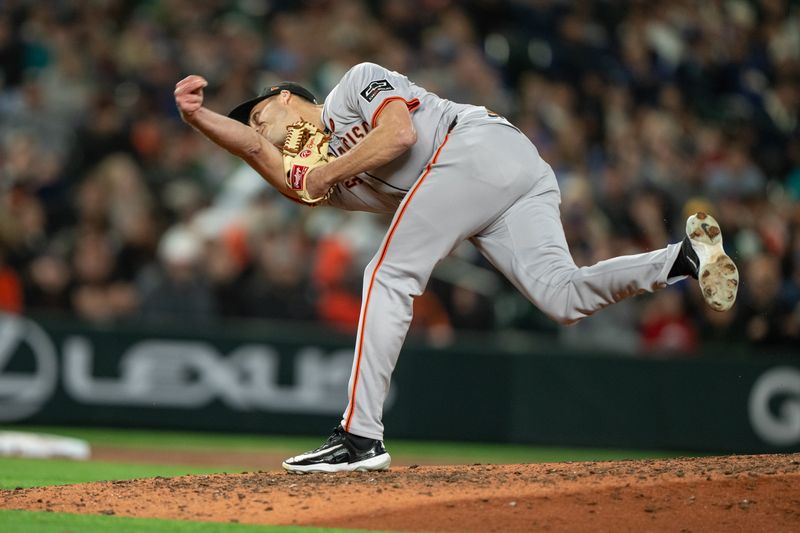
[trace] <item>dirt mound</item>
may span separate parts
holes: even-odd
[[[429,466],[394,468],[386,473],[357,473],[296,476],[278,472],[264,472],[103,482],[65,486],[0,491],[0,508],[264,524],[288,524],[412,531],[529,531],[533,530],[606,531],[795,531],[800,523],[800,454],[695,458],[689,459],[511,465]]]

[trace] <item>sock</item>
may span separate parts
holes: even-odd
[[[681,246],[681,250],[674,261],[668,274],[668,278],[683,276],[690,276],[697,279],[697,269],[699,265],[699,259],[694,251],[688,238],[684,238]]]
[[[360,450],[364,450],[371,447],[375,441],[375,439],[357,436],[351,433],[346,433],[347,437],[347,440],[351,442],[354,446]]]

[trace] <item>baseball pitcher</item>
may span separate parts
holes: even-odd
[[[723,250],[721,230],[714,218],[701,212],[688,218],[685,240],[656,251],[606,260],[592,266],[577,268],[569,253],[559,214],[560,194],[553,171],[526,136],[510,122],[483,107],[451,102],[421,88],[400,74],[369,62],[351,67],[321,105],[310,91],[289,81],[270,87],[224,116],[203,107],[203,88],[208,84],[201,76],[191,75],[178,83],[174,95],[183,120],[215,143],[244,160],[283,195],[302,204],[394,214],[387,233],[364,274],[362,302],[346,408],[339,426],[321,447],[286,460],[282,466],[290,472],[323,472],[388,469],[391,460],[383,444],[382,410],[394,368],[412,318],[413,298],[423,293],[434,266],[466,238],[535,305],[555,321],[571,324],[627,297],[657,290],[688,276],[698,279],[706,303],[718,311],[726,311],[734,304],[738,283],[738,269]]]

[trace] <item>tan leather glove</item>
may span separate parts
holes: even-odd
[[[328,153],[328,144],[329,138],[325,133],[309,122],[302,120],[287,126],[288,133],[282,149],[284,169],[286,173],[286,183],[289,189],[294,192],[301,201],[310,205],[316,204],[328,198],[330,194],[330,189],[325,195],[315,198],[310,197],[306,189],[306,177],[310,170],[328,163],[332,157]]]

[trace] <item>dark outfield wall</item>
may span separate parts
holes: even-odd
[[[715,358],[675,361],[636,360],[531,349],[529,353],[505,352],[473,345],[462,349],[436,350],[408,347],[401,356],[385,411],[386,437],[693,450],[725,452],[800,451],[800,359],[751,360]],[[204,328],[200,331],[125,327],[101,328],[70,322],[50,322],[0,315],[0,423],[92,425],[259,432],[266,434],[328,434],[346,405],[346,387],[352,359],[350,340],[324,336],[313,330]]]

